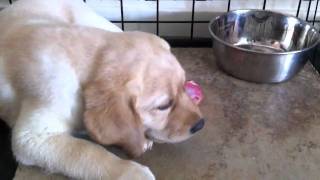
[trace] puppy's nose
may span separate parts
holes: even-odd
[[[200,130],[204,127],[205,121],[204,119],[200,119],[190,130],[190,131],[192,134]]]

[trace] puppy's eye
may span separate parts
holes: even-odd
[[[166,110],[172,106],[173,102],[173,100],[170,100],[169,103],[168,103],[164,105],[159,106],[157,109],[162,111]]]

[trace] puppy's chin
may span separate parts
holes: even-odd
[[[166,143],[164,141],[160,140],[157,139],[152,136],[151,131],[152,130],[146,130],[145,135],[146,139],[147,139],[156,143]]]
[[[166,143],[171,144],[178,143],[188,140],[191,136],[192,138],[192,135],[178,136],[168,138],[166,137],[160,136],[156,136],[159,134],[153,134],[150,130],[149,133],[146,133],[146,138],[156,143]]]
[[[156,142],[154,143],[164,144],[162,143],[167,143],[167,142],[159,139],[152,138],[149,140]]]
[[[156,138],[152,135],[151,130],[147,130],[145,134],[145,137],[149,140],[153,141],[153,142],[162,144],[165,143],[169,143],[167,141],[157,138]]]
[[[150,137],[150,139],[148,136],[147,140],[148,139],[156,143],[163,144],[165,143],[170,144],[178,143],[186,140],[187,139],[189,138],[185,138],[177,140],[164,140],[157,138]]]

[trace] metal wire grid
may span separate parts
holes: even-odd
[[[138,21],[140,20],[132,21],[133,20],[129,21],[124,20],[123,4],[123,0],[120,0],[121,14],[121,21],[112,21],[115,23],[121,23],[121,26],[122,30],[125,30],[124,25],[124,23],[156,23],[156,34],[159,35],[159,24],[162,23],[178,23],[191,24],[190,31],[190,41],[194,40],[194,24],[199,23],[209,23],[209,21],[199,21],[195,20],[195,9],[196,1],[198,0],[192,0],[191,19],[192,20],[186,21],[163,21],[159,20],[159,0],[155,0],[156,2],[156,21]],[[316,22],[320,22],[319,20],[316,20],[317,11],[319,2],[319,0],[316,0],[316,5],[314,14],[313,19],[309,19],[309,15],[311,10],[311,4],[313,0],[308,0],[308,6],[306,18],[305,20],[310,23],[315,24]],[[302,0],[299,0],[299,1],[296,13],[296,17],[298,17],[301,9],[301,6]],[[264,0],[262,5],[262,9],[265,10],[266,8],[267,0]],[[227,11],[230,11],[231,1],[232,0],[228,0]],[[86,0],[83,1],[86,2]]]
[[[153,0],[156,1],[156,20],[152,21],[153,20],[125,20],[124,17],[124,4],[123,0],[120,0],[120,4],[121,20],[119,21],[111,21],[114,23],[120,23],[121,25],[122,30],[125,30],[125,23],[140,23],[144,24],[155,23],[156,25],[156,34],[159,35],[159,24],[164,23],[175,23],[190,24],[190,34],[189,39],[186,37],[189,41],[187,42],[195,42],[200,39],[195,39],[194,36],[194,25],[198,23],[209,23],[209,21],[205,21],[195,20],[195,10],[196,2],[199,0],[192,0],[191,19],[192,20],[184,21],[163,21],[159,19],[159,0]],[[312,1],[315,1],[313,0],[305,0],[303,1],[308,1],[308,6],[305,21],[313,24],[318,23],[320,22],[320,20],[316,20],[317,12],[318,8],[319,0],[316,0],[316,5],[314,13],[314,16],[310,19],[309,15],[310,15]],[[299,1],[296,13],[296,17],[298,17],[301,9],[301,4],[303,0],[299,0]],[[226,11],[230,11],[231,5],[231,0],[228,0],[227,8]],[[265,10],[267,2],[267,0],[264,0],[262,5],[262,9]],[[208,41],[204,40],[204,42],[202,39],[202,43],[207,44],[209,43],[209,39]],[[12,0],[8,0],[10,4],[12,4]],[[82,0],[85,2],[88,0]],[[182,43],[177,43],[180,44]]]

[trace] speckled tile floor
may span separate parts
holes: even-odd
[[[177,144],[156,144],[152,150],[143,155],[138,161],[150,167],[159,180],[247,180],[262,179],[319,180],[320,174],[320,77],[310,64],[306,65],[304,69],[293,79],[285,83],[272,85],[248,83],[228,76],[219,70],[214,63],[208,64],[209,60],[214,60],[212,49],[188,49],[172,49],[175,53],[187,72],[188,79],[192,79],[201,84],[204,90],[205,100],[200,107],[207,118],[206,127],[190,140]]]

